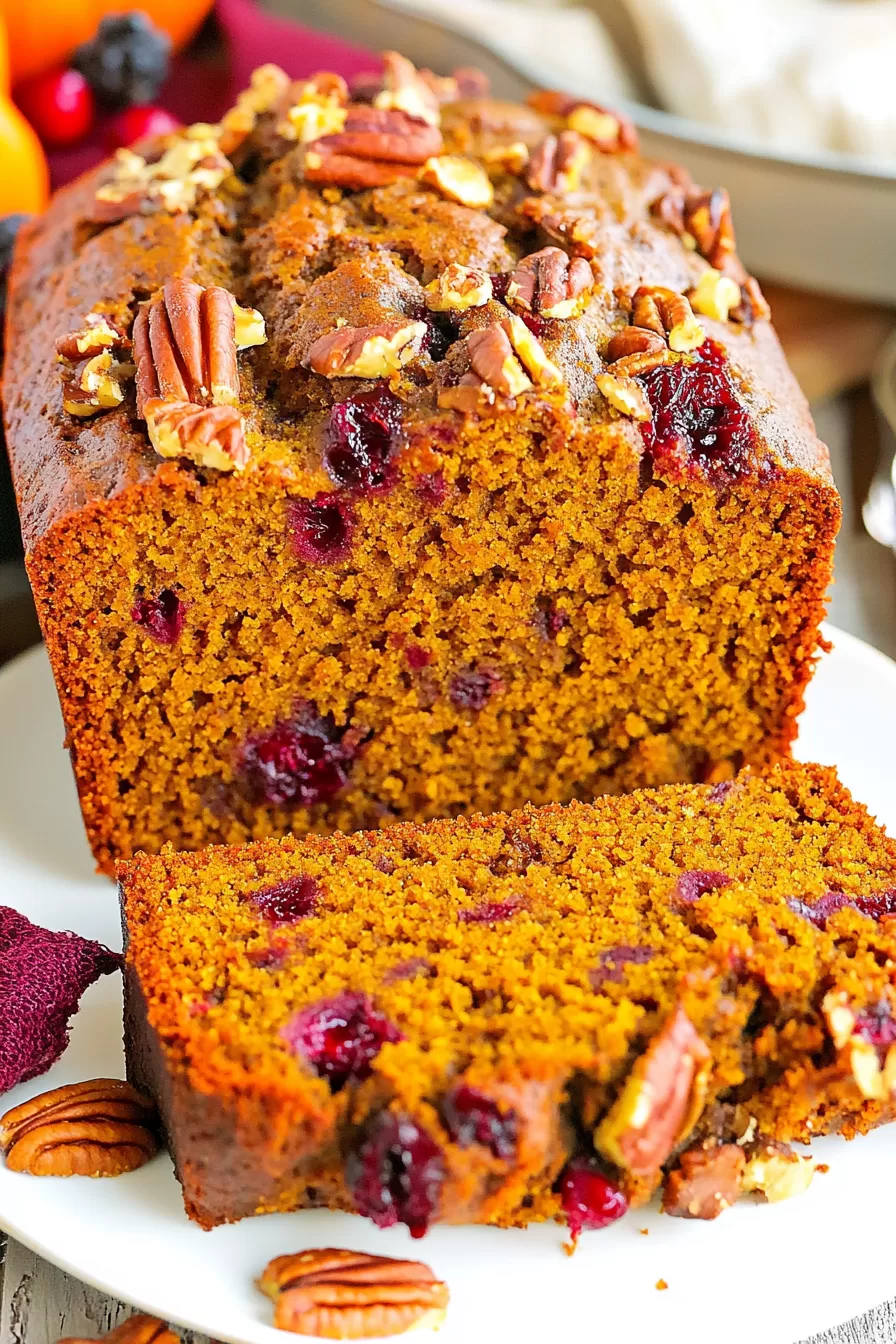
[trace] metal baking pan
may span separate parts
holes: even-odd
[[[733,198],[739,250],[746,265],[770,281],[881,303],[896,303],[896,172],[865,163],[856,157],[831,153],[784,154],[636,101],[622,105],[638,126],[646,155],[683,163],[703,186],[725,185]],[[268,9],[374,49],[397,48],[421,65],[427,65],[443,73],[458,65],[477,65],[489,75],[497,97],[521,98],[543,82],[536,53],[525,60],[502,53],[500,32],[488,46],[464,32],[405,9],[399,0],[267,0]],[[601,88],[577,88],[569,91],[600,100]]]

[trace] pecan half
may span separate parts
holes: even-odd
[[[735,237],[729,195],[724,189],[704,192],[692,185],[676,184],[651,204],[651,214],[687,241],[717,270],[724,273],[735,256]]]
[[[652,1175],[691,1131],[702,1110],[706,1094],[711,1054],[682,1007],[678,1006],[641,1058],[637,1060],[618,1098],[594,1132],[595,1148],[618,1166],[636,1176]]]
[[[51,1090],[7,1112],[0,1120],[0,1144],[9,1170],[40,1176],[115,1176],[142,1166],[158,1151],[155,1105],[127,1083],[119,1080],[99,1079]]]
[[[526,183],[535,191],[564,194],[578,189],[585,169],[591,161],[591,149],[587,140],[576,132],[567,130],[556,136],[550,134],[532,151],[526,171]]]
[[[581,312],[594,283],[591,267],[583,258],[570,258],[562,249],[550,246],[525,257],[517,264],[507,288],[507,301],[544,317],[561,319],[574,316]]]
[[[509,335],[502,322],[497,322],[487,327],[469,334],[466,342],[472,370],[486,385],[502,396],[515,397],[531,389],[532,383],[515,354]]]
[[[91,312],[86,315],[80,328],[56,340],[56,352],[60,359],[74,363],[105,350],[120,351],[128,348],[130,344],[124,332],[120,330],[110,317],[100,312]]]
[[[721,1144],[711,1141],[681,1154],[677,1168],[667,1175],[663,1190],[662,1210],[671,1216],[711,1220],[735,1203],[743,1190],[743,1178],[746,1161],[743,1150],[736,1144]]]
[[[252,71],[249,87],[240,93],[234,106],[225,113],[219,125],[218,145],[221,152],[229,156],[243,143],[254,130],[260,117],[279,108],[286,98],[291,87],[291,79],[281,68],[274,64],[265,64]]]
[[[439,128],[408,116],[404,111],[352,105],[348,109],[342,131],[313,140],[307,147],[304,163],[305,178],[310,182],[360,189],[394,182],[403,176],[416,176],[416,170],[442,151],[442,137]]]
[[[73,365],[67,364],[62,368],[63,408],[70,414],[82,419],[119,406],[124,400],[123,382],[135,372],[132,364],[116,362],[110,350],[105,350],[100,353]]]
[[[237,350],[265,342],[263,318],[254,310],[241,308],[229,291],[220,287],[204,288],[181,277],[167,282],[158,297],[141,306],[134,324],[133,343],[137,385],[137,414],[143,416],[147,401],[159,398],[202,405],[232,405],[239,401],[240,389],[237,362]]]
[[[98,1340],[69,1337],[59,1340],[57,1344],[179,1344],[178,1336],[167,1327],[161,1320],[146,1314],[137,1314],[124,1321],[117,1327]]]
[[[613,364],[632,355],[659,354],[664,358],[659,362],[664,362],[668,349],[665,336],[641,327],[628,326],[615,333],[610,339],[607,349],[607,360]]]
[[[583,101],[561,91],[551,90],[540,90],[528,98],[529,105],[546,115],[564,118],[568,129],[575,131],[592,141],[602,153],[612,153],[638,150],[638,138],[636,129],[632,121],[624,115],[610,110],[598,103]]]
[[[425,301],[428,308],[433,311],[463,310],[484,305],[493,297],[492,277],[482,268],[465,266],[459,263],[451,263],[425,289]]]
[[[667,342],[670,349],[678,353],[688,352],[699,347],[706,338],[705,330],[695,317],[688,299],[682,294],[668,288],[657,286],[642,286],[634,293],[631,320],[633,327],[653,332]]]
[[[523,320],[517,314],[511,314],[501,323],[509,336],[513,349],[536,385],[544,387],[559,387],[564,383],[560,369],[547,355],[541,343]]]
[[[96,190],[90,218],[96,223],[114,223],[134,214],[162,210],[172,213],[186,213],[193,209],[202,193],[215,191],[232,172],[232,164],[219,148],[219,127],[198,123],[169,139],[168,147],[158,160],[152,163],[127,148],[118,150],[113,161],[113,175]]]
[[[383,55],[382,87],[373,100],[376,108],[401,111],[414,118],[437,127],[441,121],[440,100],[431,83],[422,77],[411,61],[395,51],[385,51]]]
[[[427,329],[426,322],[398,319],[371,326],[357,328],[344,326],[318,338],[312,345],[305,356],[304,363],[315,372],[330,378],[342,377],[378,378],[391,376],[418,353]]]
[[[267,1266],[258,1282],[259,1289],[275,1301],[274,1325],[280,1329],[314,1337],[352,1339],[391,1336],[422,1327],[437,1327],[444,1319],[449,1297],[447,1284],[437,1279],[426,1264],[340,1249],[317,1249],[275,1258]]]
[[[772,1140],[760,1135],[745,1147],[746,1163],[743,1176],[743,1190],[762,1194],[768,1202],[777,1202],[800,1195],[806,1191],[814,1178],[815,1162],[811,1157],[796,1154],[790,1145]]]
[[[466,206],[479,209],[488,207],[494,199],[494,192],[491,181],[482,167],[471,159],[457,155],[442,155],[432,157],[426,161],[420,174],[421,180],[436,187],[443,196]]]
[[[243,419],[236,407],[225,405],[200,405],[187,401],[151,399],[144,403],[144,415],[150,440],[156,452],[163,458],[185,457],[199,466],[213,468],[223,472],[242,471],[250,460]]]

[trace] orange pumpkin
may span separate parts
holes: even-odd
[[[10,92],[10,77],[8,40],[5,25],[0,19],[0,95],[4,96]]]
[[[102,17],[108,13],[120,13],[130,8],[143,10],[158,27],[167,32],[176,46],[182,46],[194,33],[211,8],[211,0],[121,0],[0,0],[0,14],[6,22],[13,83],[23,80],[68,60],[76,47],[93,36]]]
[[[26,120],[4,93],[0,98],[0,217],[12,213],[38,214],[45,207],[49,193],[49,174],[46,159],[38,137]]]

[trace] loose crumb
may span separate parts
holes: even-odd
[[[815,1172],[822,1174],[827,1174],[830,1169],[829,1165],[825,1163],[821,1163],[815,1165]]]
[[[638,1229],[640,1235],[645,1236],[649,1236],[649,1228],[645,1228]]]
[[[664,1279],[660,1278],[657,1281],[655,1286],[657,1290],[664,1291],[668,1289],[669,1285]]]

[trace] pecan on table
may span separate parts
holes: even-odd
[[[680,1004],[668,1019],[643,1056],[637,1060],[617,1099],[595,1131],[594,1140],[597,1150],[618,1166],[636,1176],[649,1176],[656,1172],[673,1150],[692,1130],[702,1110],[706,1094],[711,1054]]]
[[[275,1258],[267,1266],[259,1281],[259,1289],[275,1301],[275,1326],[279,1329],[321,1338],[350,1339],[392,1336],[417,1328],[438,1326],[444,1318],[449,1296],[447,1285],[436,1279],[429,1267],[419,1262],[394,1259],[341,1249],[317,1249]]]
[[[122,1322],[119,1326],[99,1339],[83,1339],[75,1337],[67,1337],[58,1341],[58,1344],[179,1344],[178,1336],[172,1332],[164,1322],[147,1314],[137,1314]]]
[[[584,307],[595,282],[590,265],[581,257],[570,258],[561,248],[550,246],[522,258],[513,271],[506,293],[507,302],[544,317],[561,319],[577,315]]]
[[[156,1111],[152,1102],[127,1083],[119,1080],[101,1079],[61,1087],[40,1095],[6,1113],[0,1120],[0,1144],[9,1170],[40,1176],[116,1176],[143,1166],[158,1150]]]
[[[713,1140],[682,1153],[676,1168],[668,1174],[664,1182],[662,1207],[664,1212],[672,1216],[706,1220],[712,1220],[736,1202],[744,1188],[744,1172],[746,1160],[743,1150],[736,1144],[719,1144]]]
[[[349,105],[342,131],[315,139],[306,146],[303,175],[308,182],[357,190],[393,183],[403,177],[415,177],[427,160],[441,153],[442,135],[438,127],[412,117],[400,110],[370,107],[366,105]]]

